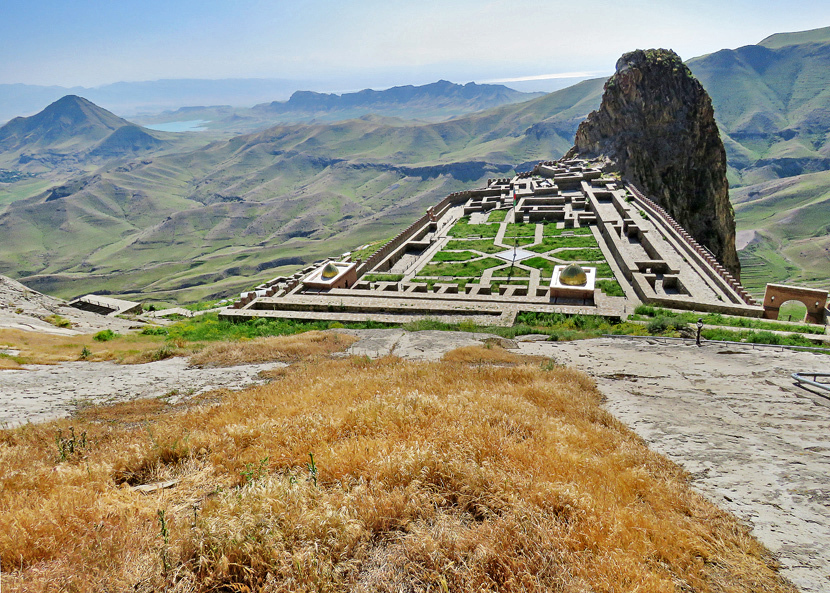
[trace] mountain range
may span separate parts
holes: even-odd
[[[86,121],[100,131],[86,135],[86,159],[76,171],[35,177],[0,186],[0,232],[9,239],[0,246],[0,271],[42,291],[67,297],[97,289],[136,297],[185,301],[227,294],[306,263],[388,237],[448,193],[527,168],[538,160],[557,158],[571,147],[577,126],[600,102],[605,80],[597,78],[529,101],[505,105],[431,124],[374,114],[344,121],[281,124],[262,131],[218,140],[216,135],[170,134],[117,126],[100,113]],[[754,46],[718,52],[686,62],[711,95],[728,156],[731,196],[736,211],[743,282],[757,294],[768,280],[829,287],[830,173],[825,166],[830,119],[827,85],[830,28],[805,33],[776,35]],[[46,132],[22,132],[39,129],[35,121],[0,127],[0,141],[11,147],[0,154],[0,167],[28,172],[39,163],[30,157],[56,149]],[[302,93],[286,101],[257,106],[259,111],[348,114],[355,104],[391,104],[369,92],[354,98]],[[94,150],[122,129],[107,145],[139,146],[102,159]],[[38,121],[65,121],[62,103],[46,109]],[[165,144],[142,143],[145,134]],[[413,112],[424,100],[409,98]]]

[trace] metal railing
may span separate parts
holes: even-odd
[[[803,371],[791,374],[792,378],[800,385],[804,383],[811,385],[811,386],[830,391],[830,383],[819,382],[817,377],[830,377],[830,373],[822,373]],[[805,378],[809,376],[813,377],[812,380]]]

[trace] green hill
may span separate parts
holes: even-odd
[[[688,65],[710,93],[726,148],[738,231],[753,239],[739,254],[742,266],[747,272],[741,275],[744,284],[757,295],[762,293],[766,282],[792,282],[830,288],[830,261],[827,250],[829,245],[830,179],[830,27],[805,32],[776,34],[753,46],[721,51],[688,61]]]

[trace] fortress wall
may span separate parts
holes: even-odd
[[[430,223],[429,215],[425,214],[383,246],[357,268],[358,278],[375,267]],[[467,190],[450,194],[446,197],[433,208],[434,214],[439,220],[452,206],[464,203],[470,198],[475,196],[475,192],[481,190]]]
[[[715,259],[713,255],[688,234],[665,210],[648,198],[630,183],[626,183],[627,188],[642,207],[661,220],[667,225],[667,229],[680,239],[680,244],[684,247],[688,254],[700,262],[700,266],[724,293],[737,302],[752,306],[758,306],[753,299],[733,276]]]

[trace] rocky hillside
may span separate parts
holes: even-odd
[[[628,178],[662,206],[701,243],[710,249],[732,274],[739,278],[740,267],[735,246],[735,224],[726,174],[726,154],[718,130],[710,97],[675,52],[659,49],[626,53],[617,61],[615,74],[606,83],[601,107],[579,126],[570,156],[606,156]]]

